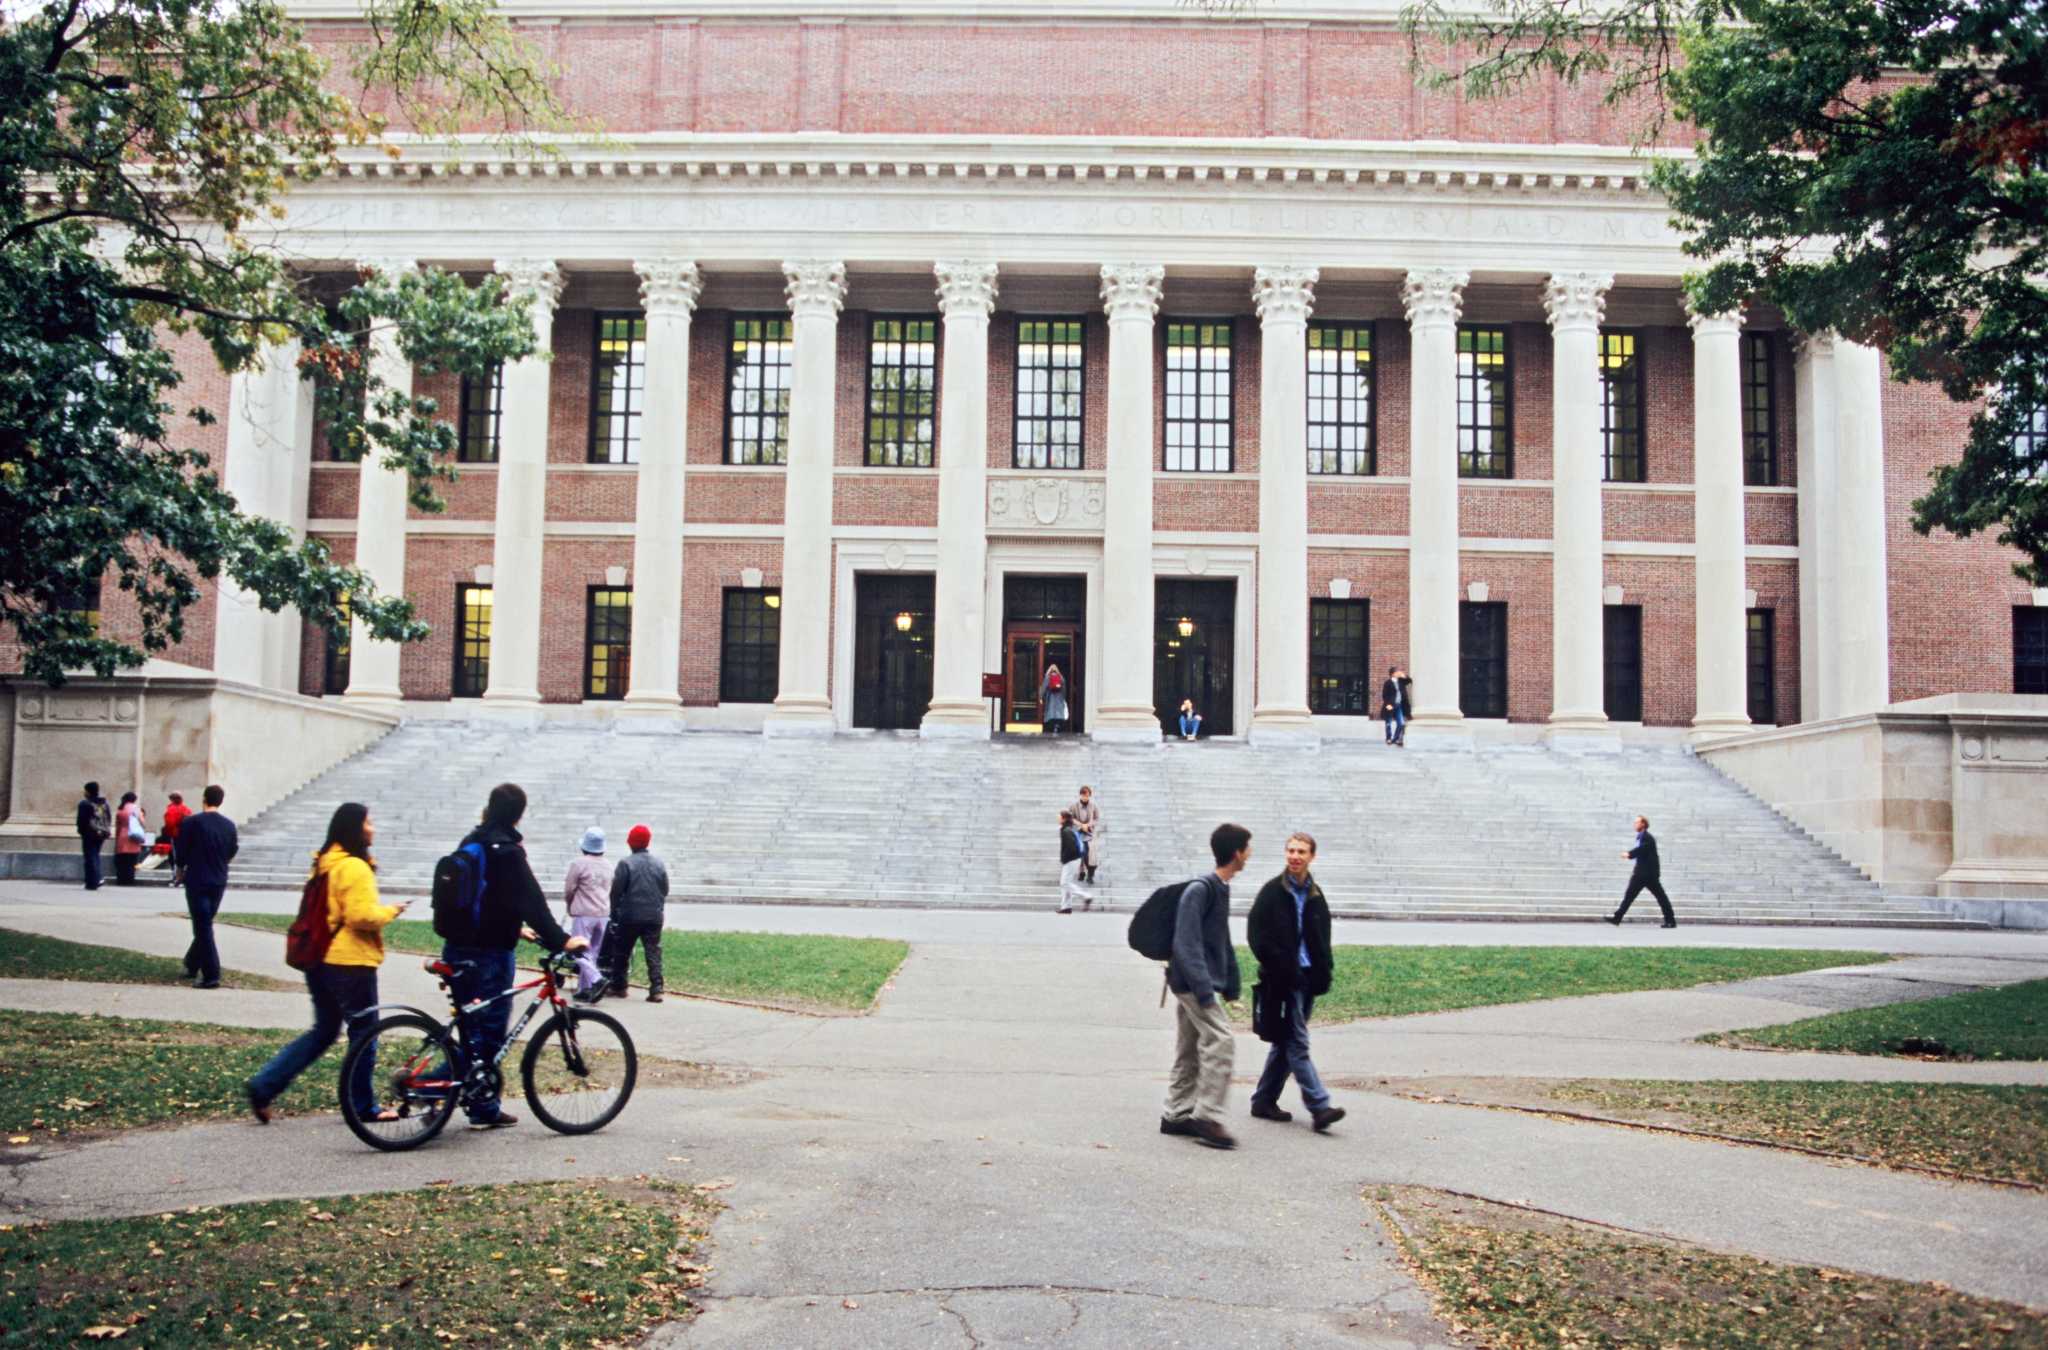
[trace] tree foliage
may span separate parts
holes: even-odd
[[[188,398],[167,342],[188,333],[202,339],[227,371],[247,370],[280,345],[296,342],[330,441],[408,474],[415,503],[432,511],[456,438],[432,401],[386,386],[364,354],[370,336],[382,332],[420,371],[479,375],[533,350],[530,304],[508,299],[495,278],[475,287],[448,273],[363,274],[339,289],[293,271],[268,235],[293,183],[334,171],[347,148],[372,144],[403,153],[370,105],[380,98],[429,131],[480,125],[517,140],[568,124],[538,63],[488,0],[365,0],[370,38],[348,53],[354,97],[276,0],[46,0],[0,31],[0,531],[0,619],[19,636],[26,672],[57,683],[67,668],[110,673],[176,643],[204,581],[225,576],[274,611],[289,605],[337,633],[351,614],[382,640],[414,640],[426,632],[403,597],[380,595],[363,572],[334,564],[325,546],[241,509],[183,428],[214,423],[223,412]],[[133,595],[142,620],[136,642],[102,633],[69,605],[108,578]]]
[[[1594,9],[1564,0],[1504,0],[1480,17],[1460,17],[1431,4],[1409,11],[1410,32],[1477,52],[1449,77],[1477,97],[1499,93],[1537,75],[1607,80],[1610,101],[1653,90],[1701,134],[1694,156],[1662,158],[1652,173],[1704,268],[1686,280],[1691,301],[1711,313],[1761,297],[1805,332],[1830,331],[1883,348],[1894,378],[1937,383],[1952,400],[1980,404],[1957,462],[1940,467],[1914,509],[1914,527],[1968,535],[1988,528],[2027,556],[2016,570],[2037,585],[2048,585],[2048,446],[2021,433],[2048,408],[2048,9],[2037,0],[1733,0],[1711,3],[1633,0]]]

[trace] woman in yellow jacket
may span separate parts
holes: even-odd
[[[315,858],[315,873],[326,876],[329,922],[335,932],[323,963],[305,973],[314,1009],[313,1027],[283,1048],[244,1086],[250,1109],[260,1123],[270,1122],[270,1104],[334,1043],[345,1025],[352,1043],[370,1031],[371,1019],[353,1020],[378,1004],[377,971],[384,957],[382,929],[406,907],[380,903],[370,849],[375,830],[365,805],[345,802],[334,812],[325,842]],[[364,1119],[397,1119],[397,1113],[377,1107],[373,1055],[365,1055],[351,1089]]]

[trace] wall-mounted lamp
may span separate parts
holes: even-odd
[[[895,626],[898,631],[906,633],[911,630],[914,620],[913,615],[908,611],[900,611],[895,617]]]
[[[1178,621],[1178,632],[1182,638],[1190,638],[1195,630],[1195,625],[1192,619],[1184,617]]]

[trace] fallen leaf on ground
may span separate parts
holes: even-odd
[[[847,1298],[842,1301],[842,1308],[849,1310],[856,1310],[861,1306],[855,1299]]]
[[[126,1336],[131,1328],[125,1326],[109,1325],[96,1325],[86,1328],[82,1333],[83,1338],[97,1341],[118,1339]]]

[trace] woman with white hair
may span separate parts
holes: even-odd
[[[583,1002],[594,1002],[603,995],[604,978],[597,960],[610,922],[610,872],[604,863],[605,835],[601,827],[592,826],[583,833],[579,855],[569,866],[564,887],[570,934],[587,940],[589,946],[576,953],[579,975],[576,998]]]

